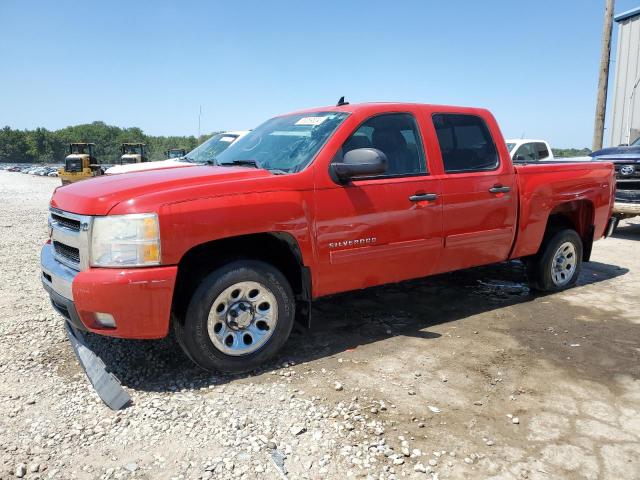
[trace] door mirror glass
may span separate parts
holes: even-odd
[[[335,162],[331,164],[331,168],[332,176],[341,183],[345,183],[354,178],[384,174],[387,169],[388,161],[386,155],[380,150],[373,148],[360,148],[349,151],[345,154],[341,162]]]

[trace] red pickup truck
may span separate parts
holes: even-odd
[[[611,219],[615,182],[612,164],[587,162],[514,166],[494,117],[485,109],[399,103],[340,105],[277,116],[255,129],[206,164],[96,178],[56,189],[50,204],[50,238],[41,252],[42,281],[55,307],[74,327],[112,337],[147,339],[165,337],[172,327],[187,355],[202,368],[231,372],[249,371],[264,363],[284,345],[296,320],[308,323],[311,300],[322,296],[518,258],[525,260],[534,286],[545,291],[561,290],[575,284],[583,261],[589,261],[593,241],[607,235],[613,225]]]

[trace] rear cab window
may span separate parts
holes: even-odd
[[[535,147],[537,155],[537,159],[540,160],[544,160],[548,158],[549,156],[549,151],[545,143],[540,142],[536,142],[538,143],[535,143]]]
[[[484,120],[480,116],[469,114],[454,114],[440,113],[431,115],[436,132],[441,153],[445,173],[460,173],[489,171],[496,170],[499,165],[499,156],[491,134]]]

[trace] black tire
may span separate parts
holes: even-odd
[[[189,303],[184,321],[175,320],[173,324],[177,340],[186,354],[192,361],[205,370],[236,374],[252,371],[269,360],[280,350],[287,340],[293,327],[295,315],[295,305],[293,292],[288,282],[282,273],[271,265],[260,261],[240,260],[225,265],[206,276],[194,293]],[[208,317],[214,302],[224,291],[233,285],[242,282],[257,282],[265,286],[275,298],[277,303],[277,321],[273,331],[267,341],[257,350],[251,353],[237,356],[229,355],[216,347],[210,337],[207,329]]]
[[[583,244],[581,238],[575,230],[566,228],[561,230],[557,230],[545,236],[543,243],[539,252],[527,262],[531,287],[537,290],[547,292],[554,292],[564,290],[573,287],[576,283],[580,274],[582,264],[583,252]],[[566,283],[559,284],[554,279],[552,273],[552,267],[555,255],[559,248],[567,242],[572,243],[575,253],[575,268],[572,272],[570,277]]]

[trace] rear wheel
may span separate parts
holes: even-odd
[[[577,281],[581,268],[583,252],[582,240],[575,230],[569,229],[564,229],[546,236],[540,252],[530,260],[529,267],[532,286],[538,290],[551,292],[563,290],[574,286]]]
[[[276,354],[288,339],[294,322],[294,297],[290,286],[281,272],[265,262],[247,260],[234,262],[214,271],[204,279],[191,298],[184,321],[174,321],[174,326],[179,343],[191,360],[204,369],[233,373],[247,372],[259,367]]]

